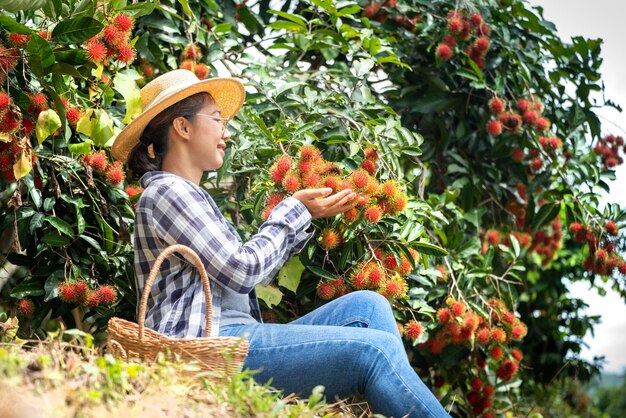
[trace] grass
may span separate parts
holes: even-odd
[[[351,417],[368,415],[366,405],[340,403],[326,404],[321,386],[307,399],[299,399],[294,396],[285,396],[266,385],[261,385],[252,380],[249,372],[239,372],[227,380],[219,383],[187,373],[193,365],[167,361],[163,356],[151,364],[134,361],[121,361],[93,346],[90,335],[72,329],[41,342],[15,341],[0,343],[0,409],[2,417],[36,416],[41,417],[97,417],[106,416],[141,417],[150,416],[223,417]]]

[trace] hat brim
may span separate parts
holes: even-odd
[[[245,91],[240,80],[233,78],[213,78],[206,80],[202,80],[174,92],[158,101],[153,103],[123,129],[115,139],[111,149],[111,153],[115,159],[126,162],[132,149],[139,143],[139,139],[145,128],[154,117],[167,108],[184,99],[197,93],[205,92],[210,94],[219,108],[222,117],[232,118],[241,108],[245,99]]]

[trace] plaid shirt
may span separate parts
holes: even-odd
[[[198,254],[206,269],[211,283],[213,312],[211,335],[218,336],[221,314],[222,288],[227,287],[241,294],[249,294],[252,317],[261,322],[259,306],[254,289],[258,283],[267,284],[287,260],[302,249],[312,234],[306,231],[311,222],[311,215],[301,202],[293,198],[288,198],[275,207],[267,221],[262,224],[257,234],[244,244],[233,227],[224,217],[206,190],[183,178],[163,171],[147,172],[141,179],[144,190],[136,207],[135,240],[135,268],[138,293],[142,294],[145,281],[158,255],[167,247],[173,244],[182,244],[190,247]],[[145,325],[163,334],[178,338],[204,336],[205,322],[205,299],[199,273],[192,262],[179,255],[165,260],[150,292]]]

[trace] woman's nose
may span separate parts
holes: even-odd
[[[228,127],[224,127],[223,130],[223,136],[222,134],[223,139],[228,140],[232,135]]]

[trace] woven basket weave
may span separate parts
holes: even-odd
[[[136,357],[146,361],[154,361],[159,353],[176,356],[185,361],[195,361],[201,371],[206,371],[217,378],[230,375],[231,371],[239,368],[247,355],[249,343],[244,339],[236,337],[210,337],[212,322],[212,310],[211,293],[207,273],[198,255],[189,247],[182,245],[173,245],[166,248],[157,258],[151,270],[143,291],[137,324],[120,318],[111,318],[108,325],[107,351],[118,357],[125,359]],[[175,339],[145,328],[144,324],[149,294],[160,267],[165,258],[175,252],[184,253],[192,259],[200,273],[206,300],[206,320],[205,337]]]

